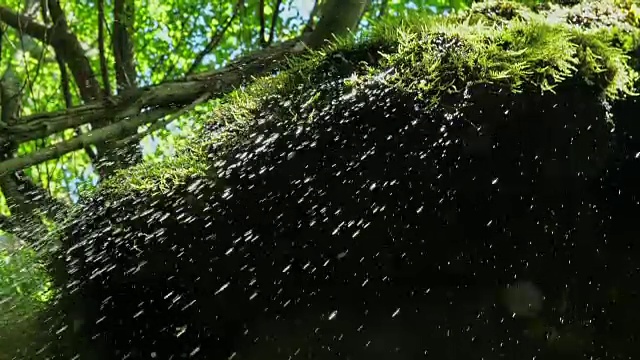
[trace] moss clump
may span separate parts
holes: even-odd
[[[529,18],[533,13],[532,8],[527,6],[521,2],[511,1],[486,1],[482,2],[473,3],[471,10],[463,15],[468,17],[467,21],[471,21],[473,23],[489,20],[491,22],[507,22],[514,19],[525,20]]]
[[[79,312],[66,320],[81,327],[65,334],[81,348],[98,348],[95,358],[167,358],[185,356],[212,360],[257,353],[268,359],[294,354],[332,357],[331,348],[344,357],[398,356],[393,350],[401,348],[409,359],[423,356],[426,337],[432,356],[446,358],[455,346],[455,357],[468,358],[486,353],[509,358],[556,354],[512,331],[518,323],[500,321],[504,314],[459,307],[447,297],[470,285],[493,287],[523,276],[538,282],[549,299],[569,298],[573,310],[546,309],[546,318],[578,322],[595,317],[593,336],[596,346],[570,354],[578,358],[614,352],[629,355],[633,350],[631,343],[613,343],[608,333],[612,323],[624,324],[625,318],[599,318],[597,307],[609,303],[610,290],[632,282],[615,282],[610,273],[627,274],[634,262],[610,261],[621,259],[607,234],[606,187],[599,182],[610,163],[612,147],[610,104],[632,98],[637,74],[630,64],[635,48],[620,46],[619,39],[636,39],[636,29],[597,24],[581,27],[546,16],[544,10],[535,11],[506,2],[475,6],[466,13],[440,18],[410,18],[400,23],[379,25],[365,40],[356,43],[342,42],[293,62],[291,69],[231,94],[186,153],[164,164],[136,166],[107,181],[66,229],[63,253],[68,277],[57,281],[64,290],[60,308]],[[393,339],[393,343],[367,349],[345,339],[361,339],[359,325],[365,326],[364,338],[375,338],[375,328],[394,326],[411,330],[411,336]],[[273,343],[261,330],[261,319],[276,327],[291,328],[300,336]],[[390,325],[389,314],[399,307],[418,310],[433,305],[439,312],[418,311]],[[311,319],[342,310],[346,319],[334,327]],[[470,328],[454,336],[432,329]],[[279,344],[286,344],[291,354],[278,353]],[[548,319],[544,326],[561,328]]]
[[[615,27],[622,28],[632,31],[640,25],[638,14],[638,7],[633,1],[625,0],[608,0],[606,1],[589,1],[583,2],[572,8],[555,8],[548,13],[549,16],[557,16],[563,18],[568,24],[578,26],[582,28],[611,28]]]

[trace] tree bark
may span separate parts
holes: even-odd
[[[114,5],[114,16],[112,44],[115,62],[115,74],[118,93],[137,88],[135,61],[135,53],[133,45],[135,10],[134,0],[115,0]],[[142,160],[142,155],[138,147],[133,144],[117,149],[112,142],[105,141],[93,143],[101,155],[94,164],[100,176],[108,176],[118,169],[130,166]],[[106,124],[103,126],[110,126],[117,119],[106,116],[102,119],[109,119],[109,122],[97,121],[97,124]],[[122,136],[130,136],[137,133],[137,128],[133,127]]]
[[[315,48],[322,46],[328,41],[332,41],[334,37],[340,37],[348,35],[356,31],[361,18],[364,12],[371,0],[327,0],[321,9],[321,15],[315,30],[307,43],[308,46]]]
[[[136,72],[135,68],[133,42],[131,38],[134,30],[134,20],[135,16],[134,3],[132,0],[116,0],[114,4],[113,45],[115,64],[116,81],[119,92],[128,89],[136,87]]]

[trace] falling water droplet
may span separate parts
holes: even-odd
[[[226,289],[229,285],[228,281],[227,283],[226,283],[218,289],[215,293],[215,295],[217,295]]]
[[[392,313],[392,318],[394,318],[399,314],[400,310],[400,308],[397,308],[393,314]]]

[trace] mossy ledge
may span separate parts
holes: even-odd
[[[274,104],[268,100],[288,101],[289,108],[303,107],[313,113],[323,108],[332,97],[315,85],[337,80],[343,81],[342,91],[347,92],[357,84],[384,82],[384,86],[409,93],[413,96],[437,103],[442,95],[460,93],[479,84],[495,86],[509,92],[534,91],[551,91],[564,82],[570,82],[602,92],[602,100],[609,101],[633,94],[638,75],[633,65],[638,60],[632,57],[640,41],[638,10],[631,2],[606,0],[585,2],[574,7],[547,6],[537,12],[516,2],[494,1],[474,4],[471,10],[447,17],[417,14],[406,20],[377,24],[372,32],[359,41],[343,40],[325,50],[292,60],[292,68],[273,78],[262,78],[246,88],[231,94],[211,118],[211,127],[216,129],[215,134],[208,132],[198,140],[177,150],[178,156],[163,163],[144,164],[124,171],[110,179],[102,187],[105,195],[130,195],[132,191],[163,192],[175,185],[185,183],[187,177],[215,173],[210,167],[216,167],[210,157],[223,158],[220,149],[211,155],[210,144],[219,149],[236,148],[246,135],[255,133],[254,128],[262,125],[253,120],[263,107]],[[312,121],[296,115],[291,117],[292,123]]]
[[[225,359],[232,355],[245,359],[277,359],[287,352],[331,358],[382,356],[353,343],[331,341],[340,335],[360,341],[377,335],[359,331],[355,325],[411,328],[403,339],[384,338],[411,359],[424,355],[424,337],[428,337],[431,356],[445,359],[453,345],[458,359],[489,353],[510,358],[541,354],[547,359],[580,359],[587,355],[617,359],[637,357],[638,316],[631,286],[638,281],[627,244],[632,223],[618,220],[615,231],[603,209],[614,207],[619,188],[609,180],[621,157],[611,129],[620,121],[628,123],[637,107],[617,108],[617,104],[635,104],[639,37],[637,9],[631,2],[603,0],[566,7],[552,5],[532,9],[510,2],[482,2],[468,11],[445,17],[418,16],[380,25],[360,41],[340,41],[329,48],[292,61],[291,69],[232,93],[213,114],[203,133],[166,163],[135,166],[107,180],[63,230],[64,271],[53,273],[63,292],[59,309],[68,314],[65,344],[93,359],[181,358]],[[487,310],[481,319],[463,298],[469,288],[489,288],[509,283],[514,277],[535,279],[553,303],[567,300],[572,310],[559,315],[555,304],[536,321],[572,340],[571,345],[529,337],[504,329],[519,326],[517,320],[500,322],[501,315]],[[265,322],[272,325],[265,333],[295,327],[274,343],[259,333]],[[337,325],[327,325],[319,316],[341,310]],[[396,316],[393,324],[383,322],[401,306],[413,320]],[[429,330],[462,327],[472,326],[454,336]],[[419,315],[410,311],[431,305],[440,314]],[[621,203],[625,213],[640,214],[636,204]]]

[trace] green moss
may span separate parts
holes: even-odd
[[[223,161],[228,150],[239,148],[261,124],[253,121],[261,109],[279,107],[281,127],[293,126],[301,121],[313,121],[313,116],[302,119],[295,113],[286,113],[287,109],[302,107],[320,112],[337,91],[345,93],[356,91],[364,84],[383,81],[389,86],[436,103],[444,95],[461,92],[474,84],[490,84],[515,93],[526,91],[551,91],[564,82],[592,88],[611,101],[635,93],[634,84],[639,76],[631,65],[629,54],[637,48],[639,39],[637,7],[628,1],[620,0],[587,1],[569,8],[553,5],[535,10],[511,1],[493,1],[476,4],[468,11],[450,16],[436,17],[419,13],[406,19],[378,24],[361,41],[340,40],[328,48],[292,60],[290,69],[274,77],[259,79],[252,84],[229,95],[211,116],[211,126],[222,126],[220,131],[207,131],[200,140],[194,141],[177,157],[160,164],[144,164],[119,173],[101,187],[111,194],[129,194],[133,191],[163,193],[194,175],[206,175],[215,179],[215,161]],[[332,85],[321,91],[317,85],[344,78],[342,85]]]
[[[567,24],[579,26],[584,29],[590,28],[619,27],[630,29],[638,26],[638,8],[631,0],[604,0],[600,1],[584,1],[573,7],[567,7],[553,6],[545,15],[563,19]]]
[[[388,56],[388,67],[398,67],[397,74],[393,82],[410,91],[416,91],[423,95],[435,96],[441,93],[459,92],[467,86],[480,83],[499,84],[514,92],[521,92],[524,86],[531,85],[547,90],[575,73],[578,63],[575,57],[576,45],[571,42],[569,33],[548,24],[536,22],[523,22],[515,20],[502,28],[471,26],[455,26],[444,28],[438,33],[427,32],[420,34],[404,35],[398,53]],[[416,42],[415,38],[424,38],[429,40]]]
[[[487,1],[474,3],[470,11],[464,13],[461,15],[467,17],[467,22],[472,24],[489,21],[490,22],[503,22],[515,19],[527,19],[533,14],[532,9],[521,2],[509,1]]]
[[[189,149],[178,149],[179,155],[165,160],[159,163],[143,163],[131,169],[120,170],[102,184],[101,189],[111,196],[123,195],[127,194],[129,195],[142,192],[147,192],[153,194],[158,192],[163,193],[180,184],[183,184],[187,178],[200,175],[205,175],[209,168],[207,164],[206,158],[196,145]],[[131,176],[133,170],[135,176]]]

